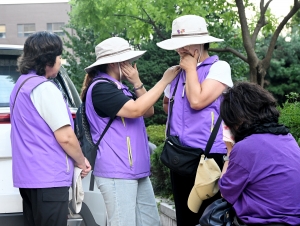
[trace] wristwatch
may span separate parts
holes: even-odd
[[[225,155],[223,157],[223,162],[229,161],[229,156]]]

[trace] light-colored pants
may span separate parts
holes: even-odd
[[[96,182],[99,189],[103,196],[105,203],[107,211],[108,219],[108,226],[160,226],[160,220],[158,211],[152,186],[150,179],[147,177],[136,180],[116,179],[97,177],[95,177]]]

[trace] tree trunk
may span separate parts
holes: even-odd
[[[266,73],[267,69],[269,66],[269,64],[266,65],[264,62],[265,61],[259,61],[257,67],[257,84],[258,84],[263,87],[264,87],[264,80]]]
[[[256,83],[257,84],[263,87],[264,87],[264,78],[266,74],[266,70],[265,66],[262,61],[257,61],[259,62],[255,65],[249,65],[250,67],[250,82]]]
[[[250,71],[250,82],[258,84],[257,75],[257,70],[256,66],[253,66],[249,65]]]

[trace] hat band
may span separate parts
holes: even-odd
[[[101,58],[107,57],[120,54],[121,53],[131,50],[130,46],[129,48],[113,53],[104,55],[97,56],[97,59],[95,60],[99,60]]]
[[[201,35],[205,36],[203,35],[208,35],[208,32],[203,32],[205,33],[200,33],[186,34],[174,34],[170,37],[173,38],[184,36],[194,36],[198,35],[203,36]]]

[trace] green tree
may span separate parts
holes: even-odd
[[[297,12],[292,18],[287,25],[287,27],[291,29],[291,33],[296,34],[298,34],[299,36],[300,30],[300,11],[297,11]]]
[[[295,32],[291,37],[291,41],[286,41],[284,37],[279,37],[274,51],[272,60],[271,60],[269,69],[267,71],[265,84],[265,88],[272,92],[275,97],[280,105],[286,102],[286,94],[291,92],[300,93],[300,74],[299,76],[300,66],[299,62],[300,60],[300,37]],[[259,45],[259,50],[258,55],[261,55],[263,57],[267,50],[266,44],[269,41],[270,37],[266,39],[262,39]]]
[[[137,63],[140,76],[141,80],[145,85],[147,90],[153,87],[161,78],[166,69],[171,65],[177,65],[179,59],[178,54],[174,51],[159,50],[159,48],[155,45],[158,41],[158,37],[154,33],[153,39],[146,41],[142,42],[142,43],[139,47],[143,50],[147,50],[143,57],[139,59]],[[159,124],[165,124],[166,120],[166,115],[164,112],[162,106],[164,105],[162,104],[163,94],[159,100],[154,104],[155,109],[155,113],[152,117],[145,119],[146,125]]]
[[[236,47],[229,42],[224,46],[214,46],[209,50],[217,52],[230,52],[248,64],[250,81],[255,82],[263,86],[266,73],[270,63],[276,42],[282,30],[289,20],[300,9],[300,2],[296,0],[289,13],[275,27],[276,21],[268,9],[272,0],[267,1],[261,0],[259,10],[256,19],[247,20],[245,10],[255,9],[253,5],[249,4],[248,0],[235,0],[235,3],[231,3],[224,0],[213,1],[203,0],[190,1],[182,0],[133,0],[129,1],[121,0],[71,0],[72,5],[71,20],[83,26],[90,26],[96,31],[100,32],[99,40],[114,35],[122,33],[126,30],[126,37],[133,40],[138,43],[142,40],[148,40],[155,33],[162,39],[166,38],[162,31],[162,27],[169,31],[173,19],[181,15],[190,14],[200,15],[206,18],[209,24],[210,32],[217,37],[220,30],[224,34],[234,32],[238,28],[242,31],[236,34],[243,42],[243,51],[239,51]],[[256,44],[258,36],[261,32],[269,34],[271,31],[272,37],[268,45],[268,49],[264,58],[260,59],[256,52]]]
[[[170,177],[170,170],[160,161],[160,157],[163,147],[163,143],[156,148],[154,152],[151,156],[151,173],[152,173],[150,177],[154,191],[155,195],[165,197],[163,198],[173,199],[172,192],[172,187]]]
[[[300,110],[299,93],[292,92],[286,95],[287,99],[283,106],[278,108],[280,112],[279,123],[281,123],[287,126],[290,130],[290,132],[294,137],[298,143],[299,146],[300,144]]]
[[[159,49],[155,44],[160,41],[169,37],[171,32],[171,26],[172,20],[182,14],[196,14],[206,16],[210,32],[217,37],[225,38],[226,42],[219,44],[211,44],[211,49],[218,47],[218,52],[220,52],[220,58],[227,61],[231,64],[233,76],[235,80],[245,79],[247,69],[247,64],[243,61],[237,58],[228,52],[228,46],[236,46],[236,52],[245,52],[242,43],[240,28],[236,26],[238,19],[236,12],[230,10],[233,5],[224,0],[219,0],[217,5],[210,1],[202,1],[190,2],[185,0],[175,1],[163,1],[136,0],[129,3],[125,1],[98,1],[81,1],[73,0],[72,6],[71,22],[80,26],[84,26],[88,25],[99,31],[98,41],[100,41],[111,36],[120,35],[128,39],[137,44],[137,48],[146,47],[148,44],[153,45],[155,53],[161,56],[159,59],[164,61],[164,57],[169,55],[169,51]],[[170,64],[161,71],[159,68],[160,74],[169,66],[174,64]],[[100,15],[95,17],[89,17],[94,14]],[[168,56],[165,61],[170,62]],[[226,51],[219,51],[220,48]],[[90,16],[80,16],[84,14]],[[160,66],[154,62],[158,68]],[[177,54],[173,53],[174,57]]]
[[[83,27],[79,27],[74,24],[70,23],[67,27],[72,29],[74,31],[69,33],[66,29],[64,31],[67,37],[64,39],[64,43],[66,50],[63,54],[63,58],[67,59],[68,65],[65,66],[78,92],[80,92],[84,78],[85,74],[84,68],[85,68],[94,62],[96,58],[95,55],[95,47],[97,44],[97,39],[98,37],[96,32],[92,29],[87,28]],[[72,33],[75,32],[75,34]]]
[[[126,38],[135,40],[135,43],[139,43],[141,39],[150,39],[155,32],[161,39],[166,39],[169,35],[166,36],[162,31],[163,28],[170,32],[172,20],[182,14],[195,14],[205,16],[215,12],[221,12],[220,17],[228,19],[223,21],[228,25],[228,21],[234,18],[237,19],[236,13],[229,10],[224,10],[224,6],[230,7],[230,4],[225,0],[219,0],[217,5],[211,1],[195,0],[197,1],[175,0],[133,0],[129,1],[121,0],[71,0],[72,7],[71,16],[71,21],[78,24],[91,26],[95,31],[101,31],[99,38],[101,40],[116,34],[120,34],[126,30]],[[211,25],[215,22],[221,23],[212,17],[213,21],[209,21]]]

